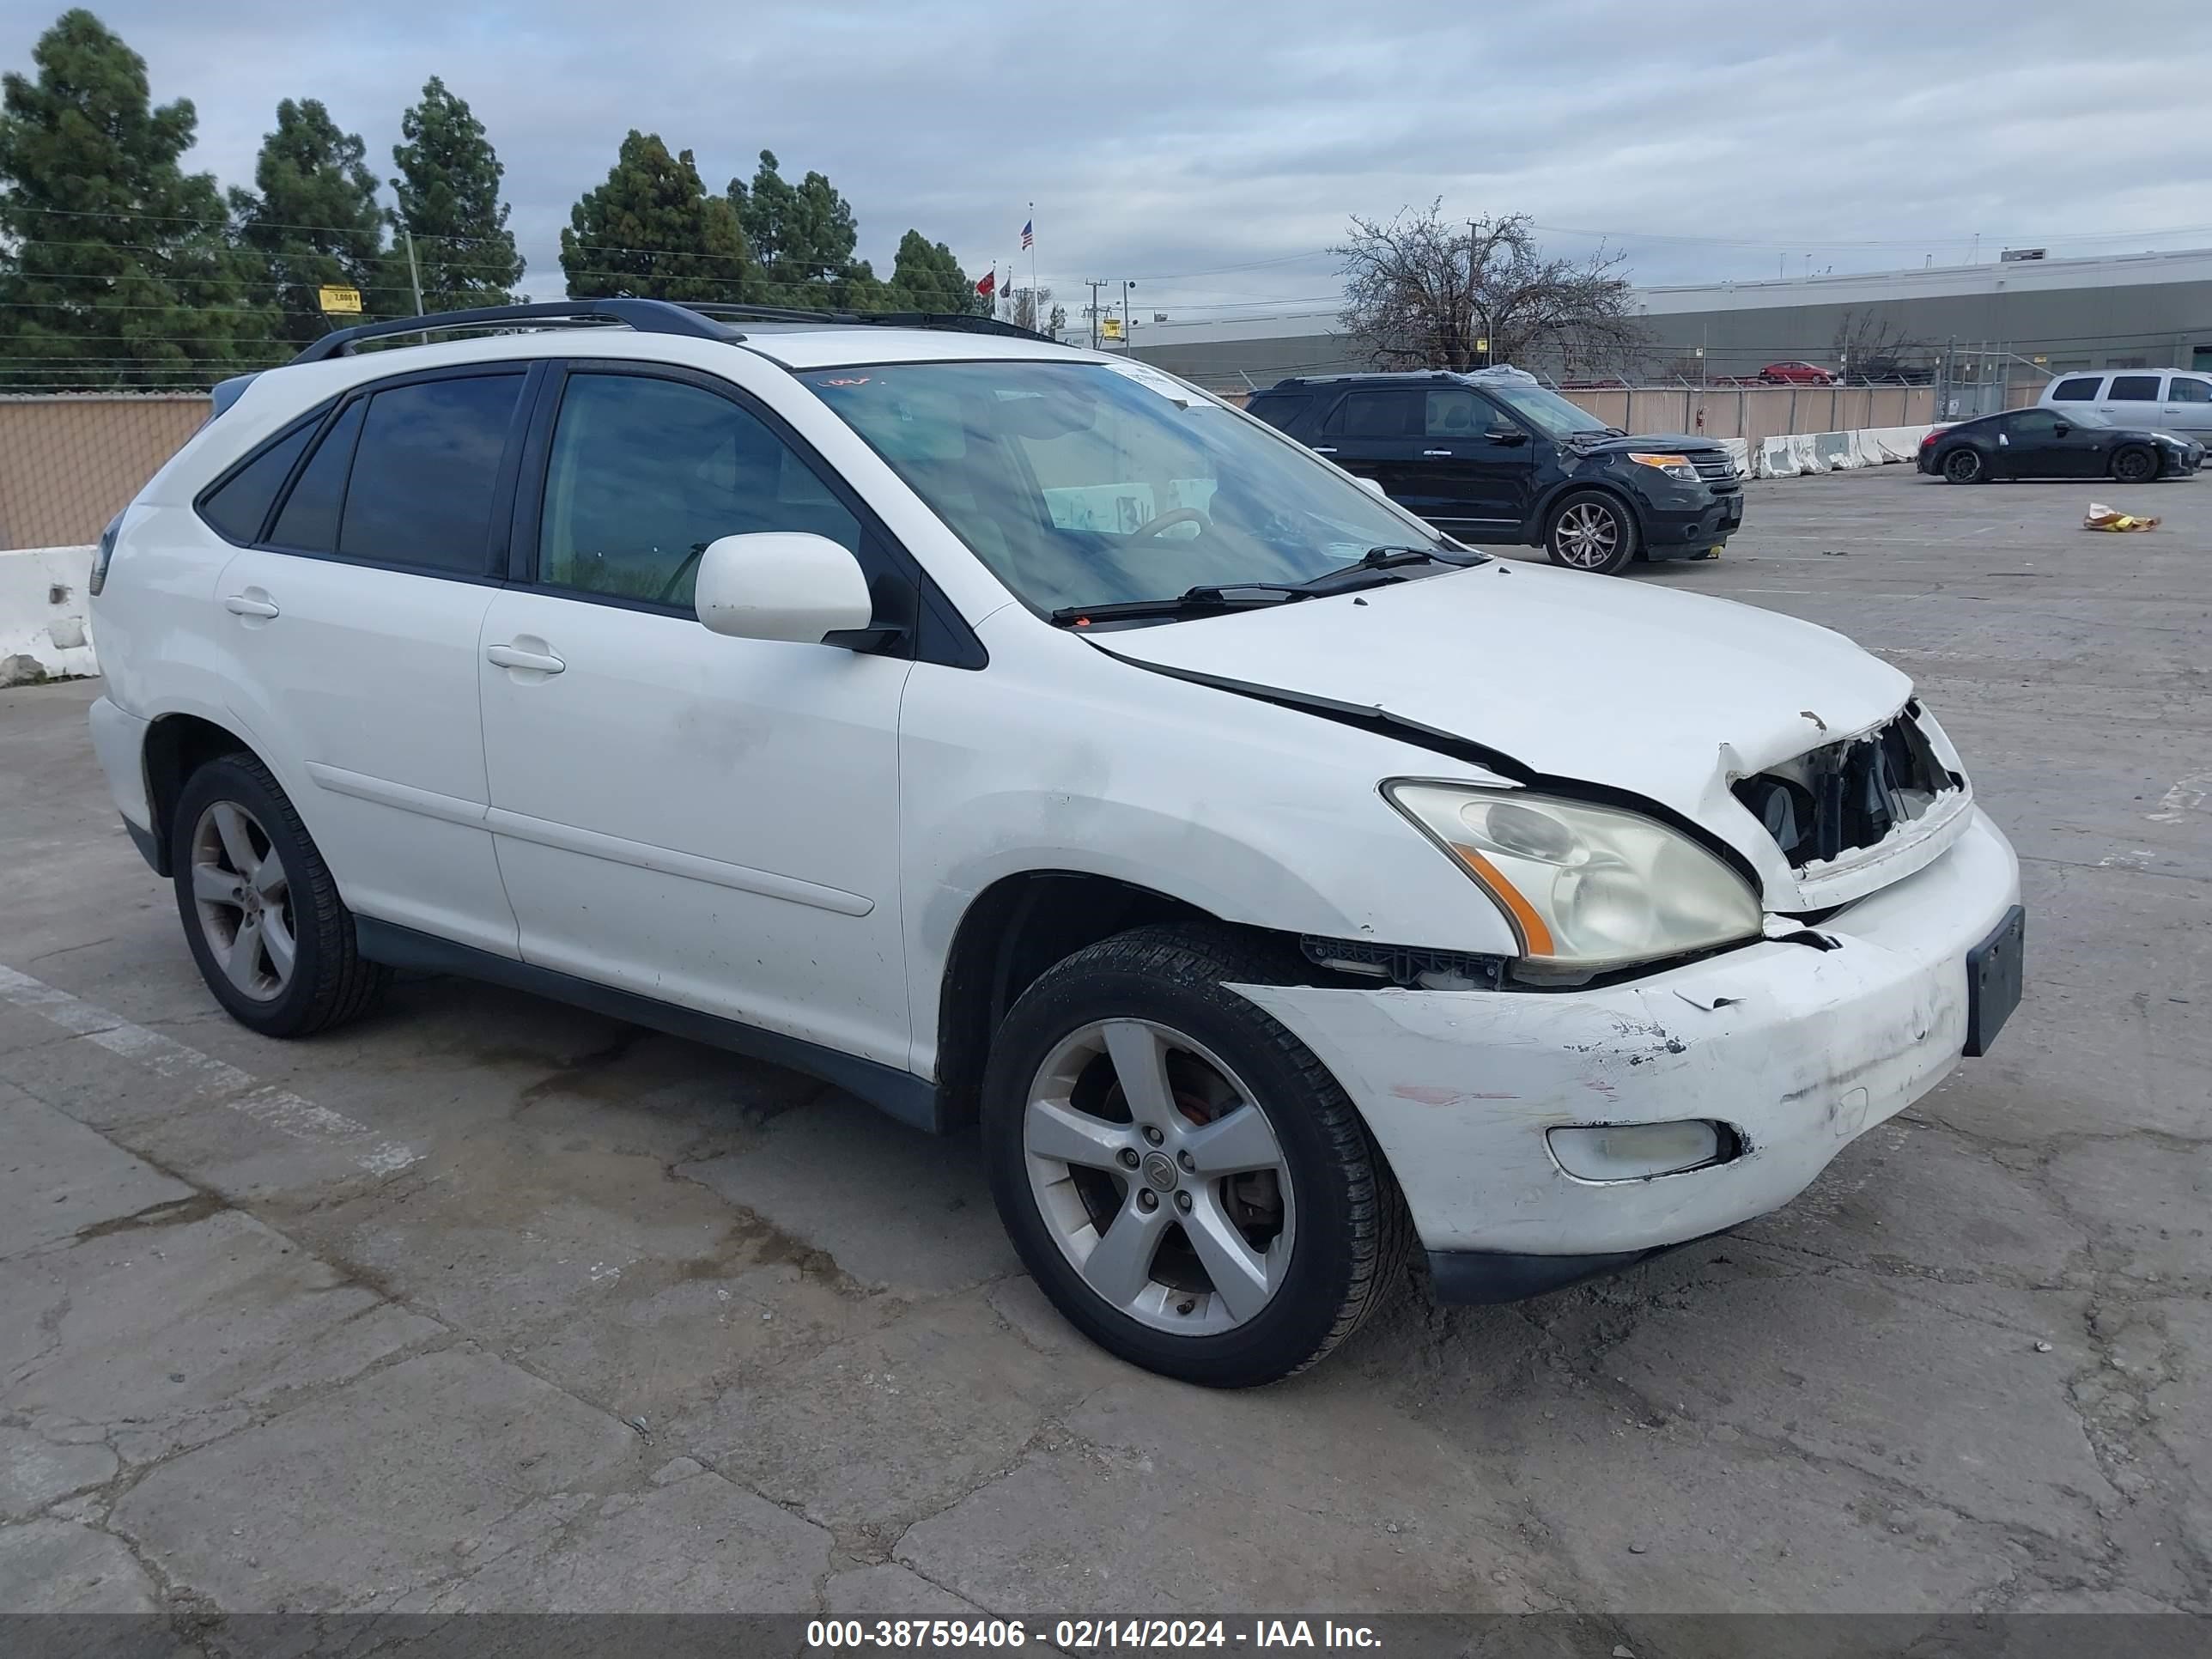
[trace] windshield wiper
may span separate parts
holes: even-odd
[[[1178,596],[1063,607],[1050,612],[1049,620],[1056,626],[1067,627],[1106,622],[1211,614],[1278,604],[1315,597],[1314,593],[1286,585],[1255,582],[1194,586]]]
[[[1284,586],[1285,592],[1310,594],[1350,591],[1406,579],[1383,574],[1397,567],[1419,563],[1436,563],[1461,568],[1486,562],[1487,556],[1474,552],[1459,553],[1408,546],[1380,546],[1369,549],[1359,559],[1323,573],[1304,582]]]
[[[1194,586],[1176,597],[1059,608],[1050,614],[1052,623],[1063,627],[1099,622],[1187,616],[1297,601],[1407,580],[1388,573],[1396,566],[1431,562],[1459,568],[1487,562],[1488,556],[1474,552],[1458,553],[1410,547],[1380,546],[1370,549],[1361,558],[1298,583],[1248,581]]]

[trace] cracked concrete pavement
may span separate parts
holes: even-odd
[[[404,981],[374,1018],[305,1044],[266,1043],[223,1019],[193,975],[167,889],[138,862],[108,805],[84,732],[85,684],[0,692],[0,846],[8,866],[0,975],[0,1610],[160,1611],[186,1632],[213,1613],[477,1609],[919,1613],[2211,1609],[2212,1126],[2212,823],[2200,787],[2212,763],[2212,481],[2099,494],[2166,520],[2147,537],[2079,532],[2086,485],[1948,489],[1892,470],[1753,486],[1749,528],[1724,557],[1636,579],[1733,596],[1842,628],[1916,676],[2024,857],[2032,933],[2027,998],[1997,1047],[1904,1117],[1863,1137],[1790,1209],[1626,1275],[1515,1308],[1440,1310],[1409,1290],[1324,1367],[1272,1390],[1217,1396],[1130,1371],[1074,1337],[1015,1266],[967,1140],[918,1137],[815,1081],[508,993],[441,979]]]

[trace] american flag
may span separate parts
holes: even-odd
[[[1020,244],[1023,250],[1031,249],[1033,243],[1033,221],[1027,221],[1022,228]]]

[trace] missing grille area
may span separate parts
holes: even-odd
[[[1733,792],[1773,837],[1793,868],[1832,860],[1846,851],[1875,847],[1902,825],[1924,815],[1941,796],[1963,787],[1963,780],[1944,767],[1909,709],[1866,737],[1820,747],[1784,765],[1735,782]]]

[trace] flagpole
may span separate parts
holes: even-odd
[[[1038,333],[1048,332],[1047,323],[1038,283],[1034,232],[1034,201],[1029,204],[1029,215],[1026,223],[1032,268],[1032,329]]]

